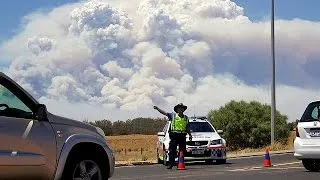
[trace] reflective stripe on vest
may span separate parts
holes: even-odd
[[[178,114],[174,114],[173,117],[175,118],[172,118],[171,127],[171,132],[184,132],[182,133],[186,132],[187,120],[188,119],[184,116],[183,118],[179,117],[179,115]]]

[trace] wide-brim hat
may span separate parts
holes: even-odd
[[[184,112],[187,108],[187,106],[182,103],[180,103],[175,106],[174,107],[174,111],[177,112],[177,108],[183,108],[184,110]]]

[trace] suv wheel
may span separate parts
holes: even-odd
[[[305,168],[306,169],[310,171],[315,172],[320,171],[320,160],[306,159],[307,160],[302,160],[302,163]]]
[[[80,155],[73,156],[68,159],[68,161],[65,167],[64,174],[64,179],[94,180],[104,180],[108,179],[105,171],[102,170],[102,162],[98,158],[90,156],[87,154],[78,154]]]

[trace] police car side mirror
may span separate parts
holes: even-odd
[[[222,134],[223,132],[223,130],[217,130],[218,134]]]
[[[163,132],[158,132],[157,135],[160,136],[165,136],[165,133]]]

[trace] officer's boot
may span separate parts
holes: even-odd
[[[172,157],[170,157],[169,162],[167,169],[172,169],[174,165],[174,162],[176,161],[172,160]]]

